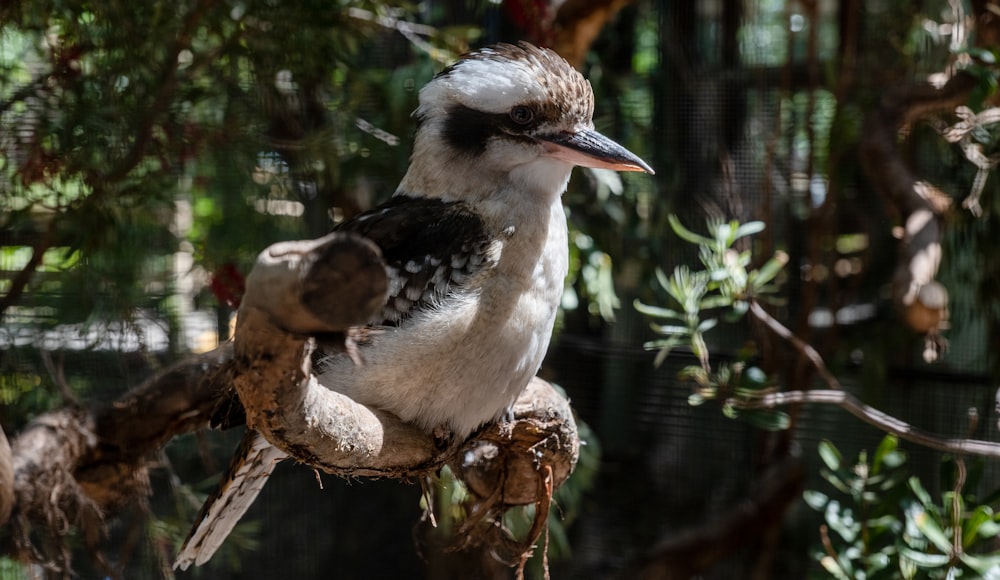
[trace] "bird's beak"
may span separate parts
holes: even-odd
[[[654,175],[654,170],[640,158],[619,144],[598,132],[586,129],[575,132],[567,132],[541,137],[542,143],[550,157],[566,161],[575,165],[594,168],[602,168],[620,171],[642,171]]]

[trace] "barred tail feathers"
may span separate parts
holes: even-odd
[[[267,481],[275,466],[289,455],[272,445],[256,431],[248,430],[235,454],[227,472],[213,495],[208,498],[199,513],[194,527],[185,541],[174,563],[174,569],[186,570],[192,563],[200,567],[212,557],[253,502]]]

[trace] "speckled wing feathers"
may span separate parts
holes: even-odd
[[[491,265],[489,249],[494,238],[485,230],[482,220],[463,203],[397,195],[378,208],[360,215],[339,225],[335,230],[352,232],[366,237],[380,247],[387,265],[389,280],[388,298],[383,308],[370,322],[371,326],[396,325],[416,310],[434,305],[447,295],[453,288],[463,285],[479,271]]]

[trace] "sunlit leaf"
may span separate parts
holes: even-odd
[[[898,445],[898,439],[893,435],[886,435],[880,442],[872,458],[872,473],[879,473],[882,469],[885,459],[888,454],[896,452]],[[895,467],[891,465],[887,467]]]
[[[769,382],[767,374],[761,369],[755,366],[750,366],[743,371],[741,375],[741,386],[748,389],[755,390],[759,390],[767,387]]]
[[[977,555],[966,553],[962,553],[958,556],[961,561],[978,574],[980,578],[987,579],[993,579],[1000,578],[1000,555]]]
[[[918,567],[926,569],[931,568],[939,568],[945,566],[949,563],[950,559],[947,555],[939,554],[931,554],[917,551],[906,547],[902,547],[899,552]]]
[[[803,493],[803,499],[810,508],[821,512],[825,507],[829,500],[829,498],[826,494],[813,490],[805,490]]]
[[[995,531],[997,527],[993,519],[993,510],[988,506],[981,505],[972,510],[966,517],[963,526],[963,547],[967,549],[973,545],[979,538],[981,532],[984,538],[989,538],[995,535]],[[992,524],[993,530],[988,526]]]
[[[851,576],[842,569],[835,558],[828,556],[824,556],[820,561],[821,566],[837,580],[851,580]]]
[[[755,292],[760,292],[781,272],[782,272],[788,261],[788,255],[783,252],[780,252],[769,260],[759,269],[754,271],[752,275],[752,287]]]
[[[674,214],[669,214],[668,219],[669,223],[673,231],[682,239],[693,244],[700,245],[711,245],[714,240],[710,238],[702,236],[691,231],[684,227],[681,223],[678,217]]]
[[[920,481],[917,477],[910,477],[908,480],[908,485],[918,500],[925,508],[929,509],[934,507],[934,503],[930,495],[923,487]]]
[[[846,483],[841,478],[836,472],[826,469],[821,469],[820,474],[827,482],[840,492],[847,494],[851,494],[851,487]]]
[[[752,221],[741,224],[736,229],[734,235],[733,233],[734,240],[743,237],[760,233],[766,229],[766,224],[762,221]]]
[[[828,440],[821,440],[818,446],[818,450],[820,457],[824,463],[831,471],[835,471],[839,470],[842,463],[842,456],[840,452],[832,442]]]
[[[639,312],[645,315],[658,318],[667,318],[682,319],[684,315],[674,310],[663,307],[647,305],[636,299],[633,304],[634,308]]]
[[[686,336],[691,333],[687,327],[675,325],[662,325],[650,324],[651,328],[657,333],[665,335],[671,335]]]
[[[931,514],[927,511],[923,509],[918,504],[912,503],[906,511],[906,516],[911,521],[924,537],[928,539],[937,549],[946,554],[950,554],[952,550],[951,540]]]
[[[700,307],[706,310],[716,308],[725,308],[730,306],[733,302],[731,298],[717,295],[713,295],[705,298],[700,302]]]

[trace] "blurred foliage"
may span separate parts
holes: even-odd
[[[983,460],[978,459],[968,468],[963,457],[942,462],[944,492],[936,500],[917,476],[911,476],[906,467],[907,456],[894,436],[885,436],[871,457],[863,450],[855,462],[848,464],[832,441],[822,441],[818,447],[824,467],[821,474],[833,490],[830,494],[814,490],[805,491],[804,498],[810,507],[822,513],[825,522],[820,531],[822,542],[815,556],[830,577],[841,579],[1000,578],[1000,553],[997,549],[997,540],[1000,536],[1000,516],[992,509],[1000,497],[1000,488],[982,499],[976,495],[984,472]]]

